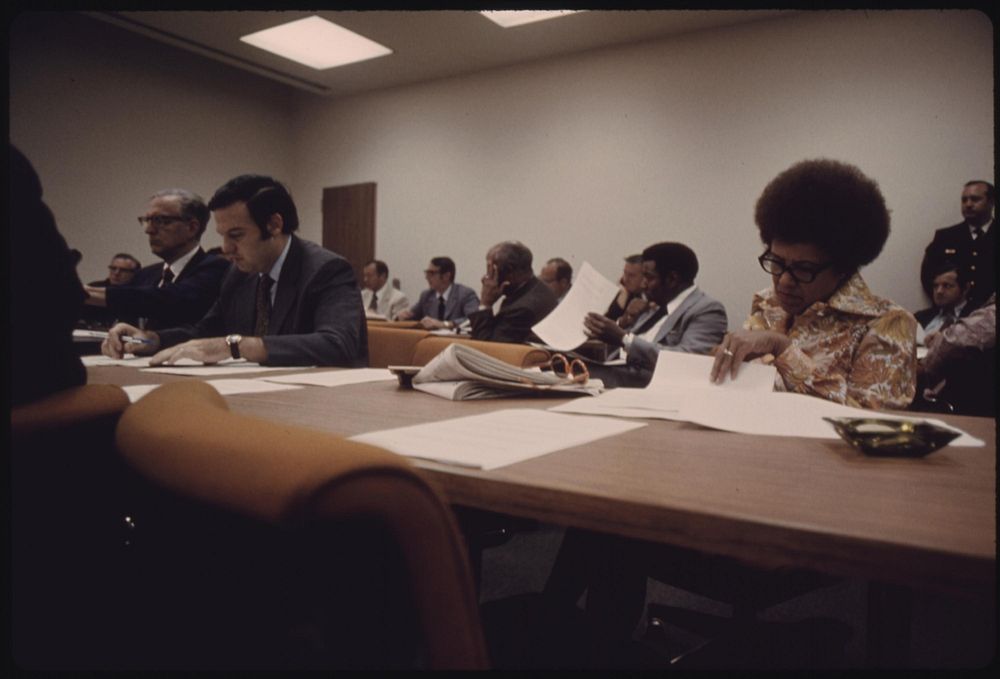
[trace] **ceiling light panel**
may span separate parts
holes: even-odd
[[[549,19],[557,18],[577,12],[581,10],[497,10],[493,11],[483,11],[479,13],[501,26],[507,28]]]
[[[318,16],[312,16],[243,36],[239,40],[318,70],[323,70],[391,54],[392,50],[388,48]]]

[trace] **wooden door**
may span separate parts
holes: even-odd
[[[324,188],[322,203],[323,224],[322,243],[323,247],[339,254],[344,257],[353,265],[360,286],[362,267],[375,257],[376,183],[371,182],[344,186]]]

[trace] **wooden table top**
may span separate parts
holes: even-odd
[[[645,427],[494,470],[480,471],[421,461],[415,462],[451,502],[549,522],[701,549],[764,565],[807,566],[836,575],[861,577],[976,597],[994,591],[996,558],[996,436],[994,419],[934,415],[987,442],[982,448],[948,446],[922,459],[870,458],[841,441],[746,435],[712,430],[688,423],[648,420]],[[564,400],[522,398],[458,403],[399,387],[395,382],[376,382],[333,388],[309,387],[289,391],[227,396],[233,411],[348,436],[379,430],[513,408],[548,408]],[[138,372],[133,368],[89,368],[90,383],[145,384],[192,378]]]

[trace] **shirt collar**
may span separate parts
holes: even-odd
[[[667,303],[667,315],[674,313],[688,296],[696,289],[697,285],[691,285],[676,295],[671,301]]]
[[[986,223],[979,228],[983,235],[987,233],[992,226],[993,220],[991,219]],[[972,226],[971,224],[967,224],[970,230],[970,234],[974,231],[976,227]]]
[[[201,250],[200,246],[196,246],[187,253],[180,257],[172,263],[168,263],[164,262],[164,270],[168,267],[173,273],[175,281],[180,274],[197,252]]]
[[[446,302],[448,301],[450,293],[453,287],[453,284],[449,284],[448,288],[443,292],[439,293],[435,292],[435,297],[443,297]]]
[[[268,274],[272,280],[276,283],[280,280],[280,274],[290,248],[292,240],[290,235],[282,252],[272,266]]]

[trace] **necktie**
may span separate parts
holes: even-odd
[[[270,290],[273,282],[269,275],[262,275],[258,281],[256,299],[256,311],[254,337],[262,337],[267,334],[271,307],[270,298]]]
[[[661,319],[667,314],[667,308],[665,305],[658,308],[640,327],[637,328],[632,332],[636,335],[641,335],[649,330]]]
[[[377,301],[378,303],[377,293],[373,292],[369,307],[370,310],[375,311],[377,310]]]
[[[444,320],[445,316],[445,301],[444,297],[439,295],[438,300],[438,320]]]
[[[158,287],[163,287],[171,284],[174,278],[174,273],[167,264],[165,265],[162,273],[161,280]]]
[[[956,319],[954,313],[948,313],[945,317],[938,331],[943,331],[955,323]]]

